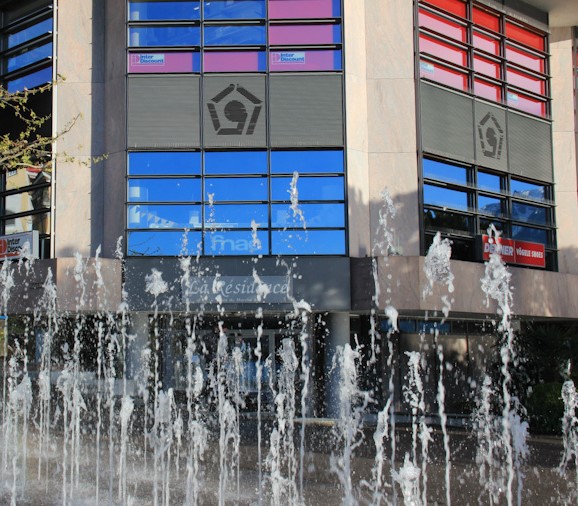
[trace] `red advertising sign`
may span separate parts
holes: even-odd
[[[483,260],[487,261],[492,253],[500,254],[505,263],[545,268],[545,247],[543,244],[524,241],[518,241],[501,237],[493,237],[491,238],[487,235],[482,235]]]

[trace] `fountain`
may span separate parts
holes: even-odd
[[[212,273],[212,290],[198,306],[186,299],[186,310],[177,315],[159,300],[172,289],[163,272],[154,268],[144,279],[146,292],[154,298],[149,313],[150,340],[139,341],[124,288],[117,311],[106,311],[108,294],[97,254],[93,265],[77,254],[71,272],[77,288],[74,312],[59,311],[56,285],[50,268],[42,284],[42,296],[30,315],[9,315],[9,302],[19,289],[14,279],[32,279],[36,265],[26,252],[18,263],[3,262],[0,272],[0,306],[3,318],[2,365],[0,504],[194,505],[213,504],[355,504],[390,505],[531,503],[538,498],[571,504],[578,498],[578,400],[574,383],[568,379],[561,393],[565,407],[558,464],[549,467],[530,462],[528,427],[523,407],[512,391],[512,365],[516,357],[515,332],[511,322],[513,297],[509,271],[496,253],[487,262],[480,293],[498,304],[496,333],[500,335],[499,375],[488,374],[475,387],[477,402],[470,422],[458,430],[449,426],[446,381],[452,367],[444,355],[440,330],[451,315],[454,279],[450,267],[451,243],[436,236],[426,258],[424,297],[443,291],[439,300],[441,317],[428,316],[434,324],[421,330],[419,350],[404,352],[405,376],[397,389],[395,340],[400,330],[397,311],[389,302],[394,286],[378,286],[377,262],[373,261],[374,309],[369,316],[369,335],[364,346],[357,337],[335,350],[330,368],[338,391],[335,419],[313,420],[311,409],[312,381],[316,372],[311,365],[310,305],[288,294],[293,310],[278,320],[286,331],[275,352],[265,333],[266,310],[272,287],[259,276],[259,255],[253,261],[253,287],[261,307],[241,318],[253,318],[253,329],[227,328],[231,315],[222,294],[224,282],[219,272]],[[387,258],[394,245],[389,222],[396,209],[386,192],[380,219],[381,237],[373,254]],[[198,257],[181,255],[179,287],[191,287],[197,275]],[[359,378],[381,360],[385,363],[384,385],[366,389]],[[296,172],[290,185],[291,205],[295,220],[306,230],[305,214],[299,209]],[[163,348],[161,336],[177,330],[184,336],[181,352]],[[430,330],[437,364],[433,369],[425,361]],[[278,259],[289,281],[298,274],[289,259]],[[557,492],[539,487],[540,478],[557,481]],[[427,406],[426,390],[435,384],[435,407]],[[252,222],[253,247],[259,251],[258,224]],[[96,311],[88,311],[90,293],[96,293]],[[178,366],[168,375],[165,361],[172,359]],[[215,303],[218,311],[207,314],[205,304]],[[12,338],[12,325],[19,325],[18,338]],[[123,262],[120,241],[116,257]],[[39,367],[31,370],[31,358]]]

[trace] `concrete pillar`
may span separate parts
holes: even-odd
[[[147,312],[131,313],[132,328],[130,334],[134,337],[128,346],[126,357],[127,365],[126,363],[127,379],[134,379],[138,377],[143,367],[143,351],[150,347],[149,332],[149,316]]]
[[[325,365],[325,379],[326,383],[325,396],[326,415],[330,418],[337,418],[339,415],[339,381],[340,371],[336,368],[332,371],[333,361],[338,347],[342,347],[350,342],[350,317],[349,313],[329,313],[327,320],[327,331],[325,343],[324,359]]]

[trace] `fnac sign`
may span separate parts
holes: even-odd
[[[489,260],[491,254],[500,254],[505,263],[544,268],[546,264],[544,244],[525,241],[521,241],[500,237],[491,237],[487,235],[482,235],[481,239],[482,259],[485,261]]]

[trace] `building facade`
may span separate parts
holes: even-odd
[[[392,366],[386,346],[371,348],[391,330],[384,309],[393,306],[399,315],[399,332],[395,332],[395,375],[404,377],[404,351],[423,349],[434,367],[436,356],[431,329],[438,324],[445,358],[456,363],[452,412],[462,412],[468,401],[463,386],[491,355],[496,306],[487,304],[479,283],[484,274],[484,241],[490,227],[503,234],[503,258],[510,264],[516,321],[575,321],[578,317],[578,134],[576,108],[578,13],[573,1],[519,0],[209,0],[142,1],[0,1],[0,75],[10,93],[56,81],[37,106],[52,112],[50,133],[71,129],[55,141],[53,169],[39,173],[27,168],[2,175],[1,235],[37,231],[40,246],[34,282],[27,285],[29,299],[14,295],[7,309],[17,315],[31,311],[49,266],[55,274],[61,308],[91,313],[118,309],[124,294],[135,336],[128,374],[136,370],[140,350],[158,338],[164,385],[181,389],[185,344],[193,318],[209,362],[216,346],[215,329],[226,329],[232,344],[242,341],[252,362],[259,327],[265,355],[274,355],[283,338],[307,335],[314,378],[313,415],[331,415],[332,384],[326,377],[336,346],[358,340],[378,356],[367,368],[367,383],[386,376]],[[425,255],[437,233],[452,242],[453,290],[449,317],[441,324],[443,287],[423,296]],[[91,296],[80,305],[72,275],[77,252],[87,259],[87,275],[93,283],[97,268],[107,280],[107,296]],[[167,285],[153,285],[155,271]]]

